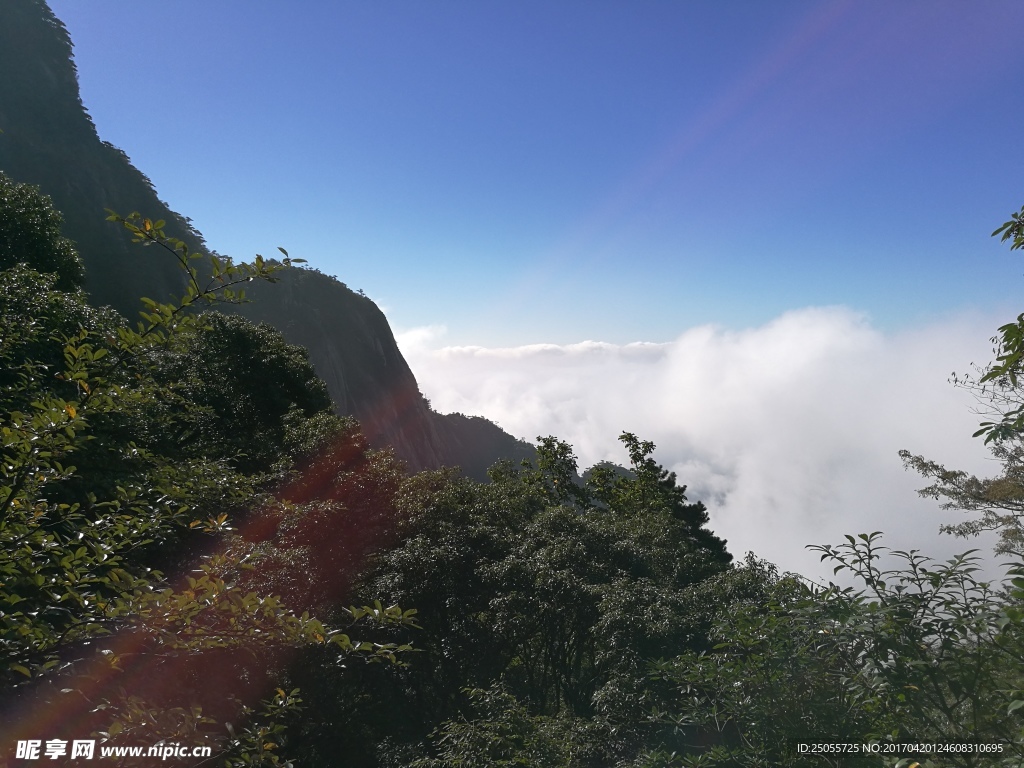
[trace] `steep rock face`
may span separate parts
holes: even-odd
[[[319,376],[325,381],[339,412],[356,416],[372,445],[390,445],[412,470],[459,465],[467,475],[483,481],[489,466],[501,458],[517,461],[534,457],[532,445],[516,439],[485,418],[436,413],[429,408],[409,367],[400,352],[385,316],[370,299],[352,291],[339,281],[314,270],[292,268],[284,271],[278,284],[253,284],[246,291],[252,302],[228,308],[254,321],[267,323],[279,329],[289,342],[306,347]]]
[[[311,270],[287,269],[277,284],[253,284],[246,291],[252,302],[231,308],[252,320],[267,323],[279,329],[288,341],[307,348],[318,374],[326,383],[339,412],[356,416],[372,444],[390,446],[415,470],[452,463],[434,427],[429,408],[420,392],[414,376],[400,352],[385,316],[371,300],[350,290],[335,279]]]
[[[144,295],[160,301],[182,293],[184,282],[180,271],[171,260],[151,258],[132,244],[126,232],[105,221],[107,207],[123,214],[144,209],[150,217],[166,219],[169,233],[187,240],[193,248],[202,245],[201,238],[183,218],[168,209],[158,198],[148,178],[135,169],[122,151],[99,139],[94,125],[80,100],[76,70],[72,60],[72,45],[66,30],[42,0],[3,0],[0,4],[0,131],[0,168],[13,179],[39,185],[65,217],[65,233],[75,241],[87,265],[86,288],[94,304],[109,305],[132,317],[139,310],[138,298]]]
[[[113,306],[130,318],[136,315],[142,295],[161,301],[182,293],[185,281],[172,259],[132,244],[125,230],[105,221],[105,208],[124,214],[135,211],[166,220],[168,233],[183,239],[193,248],[203,248],[202,236],[160,200],[149,179],[136,169],[122,151],[101,140],[81,101],[69,34],[43,0],[0,0],[0,169],[14,179],[39,185],[65,217],[64,233],[76,242],[86,268],[86,287],[93,303]],[[384,317],[375,304],[338,281],[310,270],[288,269],[279,283],[254,285],[248,292],[253,301],[234,310],[279,329],[289,342],[306,346],[318,374],[326,381],[338,412],[357,417],[374,446],[390,445],[412,470],[459,464],[470,477],[482,478],[488,465],[499,459],[531,457],[533,449],[482,418],[437,414],[429,409]]]

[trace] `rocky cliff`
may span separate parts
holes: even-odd
[[[94,303],[110,305],[127,314],[136,314],[140,295],[161,299],[182,292],[182,275],[173,262],[143,257],[124,234],[105,221],[105,207],[125,213],[142,209],[167,220],[169,233],[189,241],[192,246],[202,245],[200,236],[159,200],[148,178],[134,168],[122,151],[101,140],[80,98],[71,42],[65,29],[42,0],[3,0],[0,4],[0,131],[0,168],[14,179],[39,185],[65,217],[65,233],[74,240],[87,265],[86,287]]]
[[[149,179],[134,167],[125,153],[101,139],[80,98],[69,33],[43,0],[0,0],[0,169],[14,179],[39,185],[65,217],[65,234],[75,241],[86,267],[86,288],[93,303],[111,305],[128,316],[135,316],[141,295],[160,300],[181,293],[183,282],[176,265],[133,246],[122,229],[105,221],[105,208],[124,213],[135,211],[168,221],[167,233],[186,239],[194,249],[204,245],[201,235],[160,200]],[[532,448],[483,418],[439,414],[429,409],[382,313],[372,301],[348,289],[343,283],[313,270],[289,269],[278,284],[254,286],[248,293],[253,302],[239,308],[240,313],[278,328],[289,342],[305,346],[319,375],[326,381],[338,412],[358,418],[373,445],[390,445],[412,470],[458,464],[468,475],[481,478],[487,466],[501,458],[518,459],[532,455]]]

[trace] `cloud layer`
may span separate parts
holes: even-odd
[[[926,483],[904,470],[896,452],[904,448],[949,466],[989,475],[995,470],[979,440],[970,439],[978,421],[968,394],[949,385],[948,376],[992,357],[988,340],[1000,317],[960,316],[896,334],[881,333],[863,316],[840,306],[791,311],[760,327],[735,332],[711,326],[691,328],[669,343],[534,345],[510,348],[444,347],[442,328],[422,328],[399,334],[399,343],[428,398],[439,411],[486,416],[521,438],[552,434],[574,444],[582,468],[604,459],[626,463],[617,435],[626,430],[657,444],[655,457],[689,486],[688,495],[709,505],[713,530],[729,540],[730,550],[738,556],[749,550],[788,569],[819,577],[831,574],[804,545],[841,542],[843,534],[883,530],[891,548],[917,548],[941,558],[988,542],[957,540],[937,533],[940,522],[959,520],[959,512],[941,512],[935,502],[918,498],[914,491]]]

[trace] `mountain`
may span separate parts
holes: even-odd
[[[191,248],[206,248],[201,234],[159,198],[150,180],[133,166],[124,152],[101,139],[80,97],[72,44],[67,30],[43,0],[0,0],[0,169],[14,179],[38,185],[65,217],[64,234],[75,241],[86,267],[85,287],[93,304],[111,306],[130,318],[136,315],[142,295],[161,301],[183,292],[183,277],[175,264],[133,244],[123,229],[104,220],[108,208],[124,214],[134,211],[167,222],[167,233],[187,241]],[[313,270],[288,268],[279,283],[254,285],[246,292],[252,302],[236,308],[242,315],[278,328],[289,342],[306,347],[318,374],[326,381],[338,413],[357,417],[372,445],[391,446],[411,470],[458,465],[470,477],[484,479],[486,468],[502,457],[517,460],[533,456],[533,448],[483,418],[433,412],[427,404],[382,312],[371,300],[350,290],[342,282]]]
[[[179,269],[169,260],[152,259],[130,243],[130,238],[106,221],[105,207],[124,213],[139,209],[168,220],[168,231],[197,247],[203,245],[200,235],[158,199],[149,179],[132,167],[124,152],[98,138],[95,126],[81,102],[68,32],[42,0],[3,0],[0,4],[0,131],[0,168],[13,179],[39,185],[65,217],[65,234],[74,240],[87,265],[87,289],[94,303],[109,305],[132,317],[138,310],[138,298],[144,294],[158,300],[180,293],[184,283]]]
[[[397,345],[386,318],[372,300],[347,288],[343,283],[314,269],[287,269],[280,282],[251,284],[245,291],[251,302],[232,308],[252,320],[267,323],[279,329],[289,342],[306,347],[319,376],[325,381],[339,413],[356,415],[372,445],[390,445],[412,469],[460,466],[466,474],[477,479],[486,479],[486,469],[498,459],[533,458],[533,447],[509,435],[487,419],[456,414],[440,414],[430,409]]]

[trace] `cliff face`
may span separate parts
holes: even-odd
[[[160,200],[149,179],[133,167],[124,152],[101,140],[81,101],[68,33],[43,0],[0,0],[0,167],[10,178],[39,185],[65,217],[64,233],[75,241],[86,268],[86,288],[93,303],[113,306],[128,317],[137,315],[141,295],[160,300],[182,293],[183,277],[174,263],[132,244],[123,229],[104,220],[107,207],[124,214],[134,211],[167,221],[167,233],[184,239],[195,249],[203,246],[202,236]],[[371,300],[352,291],[338,281],[311,270],[288,269],[279,283],[254,285],[246,292],[253,301],[236,309],[243,315],[278,328],[289,342],[305,346],[319,375],[326,381],[338,412],[358,418],[373,445],[390,445],[412,470],[459,464],[469,476],[482,478],[487,467],[500,458],[520,459],[532,455],[532,448],[482,418],[437,414],[429,409],[382,313]]]
[[[289,342],[306,347],[318,374],[327,384],[338,412],[357,416],[371,444],[389,445],[414,469],[433,468],[452,463],[433,425],[432,414],[423,399],[414,376],[399,350],[385,316],[371,300],[350,290],[335,279],[310,270],[292,268],[285,272],[280,282],[273,284],[260,283],[247,286],[246,293],[252,302],[231,308],[252,320],[267,323],[279,329]]]
[[[318,374],[325,381],[339,413],[355,415],[372,445],[390,445],[412,470],[458,465],[472,478],[486,480],[486,469],[499,459],[519,460],[534,457],[532,445],[516,439],[485,418],[433,412],[428,406],[409,367],[399,349],[386,318],[372,300],[351,290],[335,279],[312,270],[293,268],[286,270],[277,284],[255,283],[245,289],[250,302],[230,308],[254,321],[267,323],[280,330],[289,342],[306,347]]]
[[[94,125],[81,102],[68,32],[42,0],[3,0],[0,4],[0,131],[0,168],[13,179],[39,185],[65,217],[65,234],[74,240],[87,265],[86,288],[95,304],[109,305],[132,317],[138,310],[138,298],[144,295],[160,300],[182,292],[183,280],[179,270],[171,261],[151,259],[105,219],[107,207],[124,214],[137,209],[168,221],[168,233],[187,240],[193,247],[202,245],[201,239],[184,220],[160,202],[148,178],[135,169],[122,151],[99,139]]]

